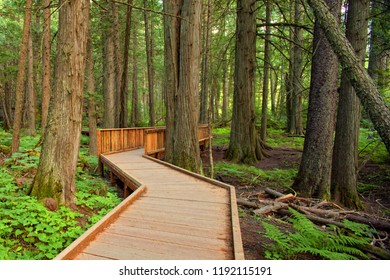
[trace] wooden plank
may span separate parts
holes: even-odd
[[[98,222],[83,234],[77,239],[68,247],[61,252],[55,259],[73,259],[100,233],[110,224],[114,222],[124,210],[144,193],[146,189],[146,187],[142,185],[141,187],[126,199],[123,201],[110,212],[106,215]]]
[[[140,256],[144,253],[148,258],[153,257],[153,259],[227,259],[232,258],[231,254],[227,252],[194,247],[147,239],[143,240],[138,238],[104,232],[99,237],[99,241],[94,242],[93,246],[86,248],[85,253],[101,255],[96,251],[103,248],[109,248],[109,254],[100,256],[115,258],[119,256],[124,259],[131,258],[132,253]]]
[[[121,217],[128,217],[130,218],[135,216],[140,219],[143,219],[145,222],[150,221],[165,221],[167,225],[172,226],[172,228],[175,224],[192,226],[197,227],[210,228],[214,229],[220,227],[225,228],[225,225],[230,225],[230,217],[222,217],[219,219],[210,219],[199,217],[194,216],[190,217],[187,215],[179,214],[173,215],[170,213],[156,212],[152,212],[145,210],[134,210],[130,208],[121,213]]]
[[[235,188],[231,186],[230,192],[231,196],[231,210],[232,232],[233,238],[234,258],[237,260],[245,260],[244,253],[242,242],[241,234],[237,204],[235,190]]]
[[[140,229],[142,228],[124,226],[119,224],[115,224],[117,225],[107,228],[105,232],[110,234],[114,234],[127,236],[135,238],[142,240],[139,242],[147,242],[147,240],[158,241],[175,244],[188,246],[198,248],[204,248],[204,249],[221,251],[232,252],[230,240],[219,239],[213,236],[205,237],[201,237],[190,235],[185,235],[175,232],[168,232],[159,230],[145,229]]]
[[[179,199],[189,201],[197,201],[202,202],[202,201],[206,202],[221,203],[230,204],[226,197],[209,196],[205,195],[198,194],[197,196],[194,196],[189,193],[181,192],[171,192],[162,190],[156,191],[158,190],[154,190],[152,191],[147,193],[146,196],[150,197],[161,198],[168,198]]]
[[[226,240],[231,240],[232,238],[231,233],[224,228],[202,228],[185,225],[175,224],[174,227],[168,226],[165,221],[146,221],[142,220],[138,217],[119,217],[116,223],[112,224],[110,227],[114,228],[119,227],[136,227],[141,229],[162,231],[167,232],[172,232],[187,235],[202,237],[208,237],[212,236],[214,238]]]
[[[186,201],[168,198],[157,198],[148,196],[144,196],[142,200],[137,201],[131,206],[134,207],[140,205],[149,209],[160,207],[171,209],[176,209],[176,211],[186,210],[190,211],[191,210],[195,210],[207,212],[214,212],[225,211],[230,214],[230,205],[228,204],[208,202],[200,201],[202,202],[194,201]]]
[[[148,212],[160,212],[167,213],[173,215],[177,215],[178,213],[181,215],[185,215],[189,218],[194,217],[205,219],[214,219],[218,220],[222,215],[222,217],[226,216],[230,216],[230,211],[227,211],[227,209],[223,209],[219,211],[213,211],[201,209],[193,208],[183,208],[173,207],[169,205],[159,205],[145,204],[141,203],[143,204],[132,205],[131,210],[134,211],[141,211],[147,209]]]

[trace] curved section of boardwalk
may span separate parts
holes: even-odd
[[[132,189],[139,188],[110,214],[109,221],[103,225],[98,226],[88,231],[55,259],[227,259],[243,259],[243,253],[234,190],[230,186],[215,182],[151,159],[143,156],[143,149],[101,156],[103,163],[107,166],[120,178],[131,181]]]

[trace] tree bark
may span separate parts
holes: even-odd
[[[314,35],[312,65],[307,126],[303,152],[299,171],[292,187],[303,196],[316,197],[326,199],[330,199],[331,170],[336,111],[338,74],[338,60],[325,36],[323,30],[316,20],[314,31]],[[341,0],[327,0],[325,5],[332,8],[332,13],[335,17],[340,18],[341,8]]]
[[[357,191],[358,150],[358,140],[360,124],[360,115],[361,113],[359,100],[348,78],[348,74],[343,70],[341,78],[341,83],[338,108],[336,129],[333,158],[332,171],[332,181],[331,196],[336,202],[349,208],[361,209],[361,205]],[[367,45],[367,36],[369,12],[369,0],[357,0],[355,1],[350,1],[348,6],[347,15],[346,34],[349,41],[354,48],[356,54],[360,59],[360,63],[363,64]]]
[[[88,105],[88,115],[89,137],[89,153],[93,155],[97,155],[97,124],[95,98],[95,82],[93,69],[94,65],[93,52],[93,45],[92,40],[90,22],[88,25],[87,45],[86,69],[86,86]]]
[[[229,146],[226,155],[227,159],[238,162],[249,163],[255,162],[263,157],[265,153],[255,127],[254,92],[256,61],[256,15],[257,3],[243,0],[238,0],[237,5],[236,36],[236,53],[234,79],[233,112]]]
[[[55,67],[54,84],[52,100],[49,110],[48,120],[39,163],[36,175],[32,184],[31,194],[39,199],[52,198],[59,204],[73,205],[76,191],[75,180],[82,120],[82,105],[85,65],[87,28],[89,17],[89,0],[75,0],[71,1],[61,0],[60,3],[57,53]]]
[[[147,10],[148,6],[146,0],[144,0],[144,4],[145,12],[144,10],[145,32],[146,51],[147,59],[147,66],[148,78],[149,100],[149,125],[154,127],[155,123],[154,92],[154,68],[153,64],[154,62],[153,55],[154,57],[153,50],[153,36],[151,36],[152,31],[153,27],[152,23],[150,20],[149,12]]]
[[[270,24],[271,22],[272,4],[272,0],[264,0],[266,8],[266,26],[264,48],[264,54],[263,77],[262,103],[261,126],[260,136],[261,140],[265,142],[266,138],[268,118],[268,103],[269,89],[271,61],[270,53],[271,39],[271,28]]]
[[[35,118],[36,104],[36,95],[34,85],[34,57],[33,50],[32,33],[32,29],[30,29],[29,43],[28,53],[27,76],[26,97],[27,127],[27,131],[28,135],[32,136],[36,136]]]
[[[138,105],[139,101],[138,82],[138,61],[137,57],[138,41],[138,36],[137,25],[135,21],[133,23],[133,46],[132,61],[133,65],[132,78],[132,95],[131,110],[132,108],[131,115],[131,122],[130,126],[133,127],[137,126],[140,122],[139,117],[139,110]]]
[[[373,81],[363,66],[354,52],[353,48],[344,34],[337,24],[336,19],[332,15],[323,0],[308,0],[309,5],[311,6],[319,23],[323,29],[327,38],[331,44],[334,50],[341,62],[343,70],[348,74],[348,77],[358,96],[365,110],[368,114],[375,128],[381,137],[389,153],[390,153],[390,111],[383,98],[377,89]]]
[[[116,95],[116,76],[115,57],[114,32],[112,14],[111,12],[112,6],[108,3],[104,6],[106,10],[102,12],[102,26],[103,52],[103,94],[104,98],[103,121],[103,128],[114,128],[116,123],[117,106]]]
[[[388,29],[388,17],[386,17],[386,4],[376,1],[372,1],[371,10],[371,22],[370,29],[369,52],[369,57],[368,72],[373,80],[376,84],[379,89],[384,89],[385,84],[383,82],[384,75],[385,69],[383,61],[386,55],[386,51],[389,47],[388,36],[385,36],[386,32]]]
[[[17,152],[19,150],[20,138],[20,133],[22,122],[23,101],[25,94],[26,67],[28,44],[29,40],[31,25],[32,7],[32,0],[26,0],[26,5],[24,19],[23,29],[22,40],[19,59],[17,80],[16,81],[16,87],[15,108],[13,126],[13,132],[11,149],[11,153]]]
[[[199,124],[208,124],[208,113],[209,105],[208,107],[209,91],[209,81],[210,83],[209,74],[209,66],[210,40],[210,34],[211,28],[210,24],[211,20],[211,5],[210,0],[207,0],[206,11],[204,19],[203,28],[203,43],[201,73],[202,77],[201,81],[200,104],[200,109]]]
[[[199,87],[200,53],[200,35],[202,4],[202,0],[184,0],[181,10],[180,43],[179,70],[179,82],[177,94],[177,100],[175,108],[175,127],[173,137],[175,137],[173,159],[173,164],[196,173],[200,172],[200,155],[198,137],[198,131],[199,105],[198,107]]]
[[[183,4],[183,0],[172,0],[174,1],[163,0],[164,10],[164,62],[165,74],[164,93],[166,112],[165,152],[165,159],[168,163],[173,161],[174,147],[175,138],[174,140],[175,120],[175,107],[179,81],[179,72],[180,28],[181,24],[180,15],[180,10]]]
[[[120,34],[119,20],[118,7],[116,1],[111,0],[110,4],[112,13],[112,20],[113,18],[112,25],[113,38],[114,50],[114,60],[115,82],[115,103],[116,101],[115,110],[115,122],[114,127],[120,127],[120,109],[122,105],[121,102],[120,90],[122,74],[122,63],[121,56],[120,39],[119,32]]]
[[[223,75],[222,104],[222,120],[224,123],[228,121],[229,117],[228,111],[229,99],[229,66],[227,52],[226,50],[224,53],[223,63],[222,65],[223,71]]]
[[[43,13],[44,13],[43,36],[43,48],[42,63],[43,67],[42,86],[42,94],[41,117],[41,135],[44,135],[47,122],[47,118],[48,112],[51,93],[51,34],[50,30],[51,22],[51,11],[50,6],[51,0],[44,0],[44,8]]]
[[[127,107],[128,101],[128,85],[129,51],[131,28],[132,10],[132,6],[133,0],[128,0],[127,12],[126,17],[125,42],[124,40],[123,66],[121,82],[120,89],[120,96],[119,125],[121,127],[127,127],[127,123],[128,111]]]
[[[290,66],[287,96],[288,132],[293,135],[303,135],[304,133],[302,117],[302,71],[303,67],[302,52],[303,30],[300,26],[302,21],[303,11],[303,7],[300,0],[292,0],[290,4],[290,13],[294,16],[290,16],[293,20],[294,26],[290,28]]]

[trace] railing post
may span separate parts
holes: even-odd
[[[123,151],[124,149],[124,132],[123,128],[121,128],[120,133],[120,138],[121,138],[120,140],[121,146],[120,150]]]
[[[100,157],[102,150],[102,135],[100,130],[97,130],[97,148],[98,166],[98,172],[103,176],[104,174],[103,164]]]

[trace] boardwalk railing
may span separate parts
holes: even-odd
[[[160,158],[164,152],[165,148],[165,127],[160,127],[156,128],[145,129],[145,136],[144,143],[145,155],[152,155],[156,157],[156,158]],[[204,146],[209,140],[210,129],[208,125],[200,125],[198,127],[198,131],[199,145]]]
[[[133,149],[143,147],[144,143],[144,138],[145,126],[140,128],[119,128],[105,129],[101,129],[97,131],[98,145],[98,157],[102,154],[124,151]]]

